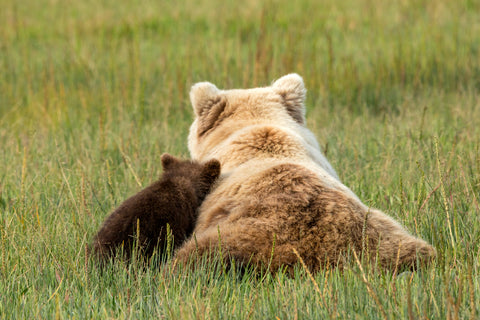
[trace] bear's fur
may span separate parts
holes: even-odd
[[[267,266],[274,272],[283,267],[289,268],[298,262],[298,254],[312,272],[327,265],[337,265],[343,261],[343,257],[351,250],[386,268],[414,267],[418,261],[426,262],[436,255],[434,248],[424,241],[411,235],[397,222],[380,211],[365,206],[351,190],[341,183],[336,173],[321,152],[315,137],[306,127],[304,102],[306,93],[302,78],[296,74],[290,74],[277,80],[269,87],[249,89],[221,90],[209,82],[198,83],[192,87],[190,95],[196,117],[190,129],[189,148],[193,159],[204,161],[213,158],[219,159],[222,166],[222,174],[215,188],[207,197],[201,207],[193,238],[187,241],[176,253],[177,262],[184,264],[194,257],[205,256],[221,248],[221,256],[227,263],[233,260],[240,264],[263,268]]]
[[[203,164],[193,161],[182,161],[168,154],[163,154],[161,158],[163,169],[163,174],[160,179],[126,200],[112,213],[106,219],[93,242],[93,254],[103,262],[110,258],[114,257],[122,246],[125,258],[130,258],[135,241],[138,241],[138,248],[141,255],[147,258],[152,255],[156,246],[158,246],[159,254],[165,248],[167,223],[170,227],[173,237],[173,247],[179,247],[192,232],[197,218],[197,210],[220,173],[220,163],[213,159]]]

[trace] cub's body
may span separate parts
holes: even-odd
[[[115,256],[120,249],[126,258],[131,258],[133,246],[137,242],[139,253],[148,259],[153,253],[156,246],[160,254],[165,247],[167,236],[167,224],[169,225],[173,238],[174,247],[178,247],[191,235],[197,219],[198,208],[220,173],[220,165],[217,160],[211,160],[203,164],[190,161],[181,161],[165,153],[162,157],[162,164],[164,171],[160,179],[126,200],[112,213],[108,216],[94,239],[92,247],[95,255],[102,261]]]

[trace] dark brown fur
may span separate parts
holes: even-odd
[[[211,160],[203,164],[192,161],[181,161],[168,154],[164,154],[161,159],[164,172],[160,179],[125,201],[106,219],[93,242],[93,253],[102,261],[115,256],[118,250],[123,246],[123,253],[126,258],[130,258],[135,241],[138,241],[139,252],[147,258],[152,255],[156,246],[160,252],[165,248],[167,223],[170,227],[173,235],[174,247],[180,246],[193,231],[197,216],[197,210],[220,173],[220,163],[216,160]]]

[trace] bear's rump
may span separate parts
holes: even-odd
[[[201,214],[202,225],[210,227],[222,224],[249,224],[253,230],[259,228],[268,229],[270,234],[275,234],[279,241],[287,243],[309,241],[313,238],[318,242],[325,238],[325,242],[333,234],[339,241],[343,232],[348,230],[349,235],[361,225],[363,217],[362,208],[356,201],[338,191],[325,187],[316,175],[302,166],[291,164],[280,164],[253,176],[241,183],[232,184],[222,192],[215,194],[204,203]]]

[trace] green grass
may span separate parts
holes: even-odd
[[[480,317],[480,67],[480,3],[476,1],[334,1],[142,1],[92,1],[0,0],[0,273],[0,319],[65,318],[136,318],[366,319],[385,318],[435,319]],[[85,247],[107,214],[127,197],[155,179],[162,170],[158,160],[163,151],[187,157],[186,136],[193,117],[188,97],[189,86],[198,81],[208,80],[223,88],[268,85],[271,81],[291,71],[303,75],[308,91],[308,122],[343,181],[369,205],[380,208],[404,224],[413,233],[434,244],[439,253],[435,264],[410,276],[400,277],[353,263],[344,271],[326,270],[311,277],[299,266],[295,277],[224,274],[207,267],[189,273],[171,274],[169,262],[159,269],[145,269],[117,264],[101,272],[85,259]]]

